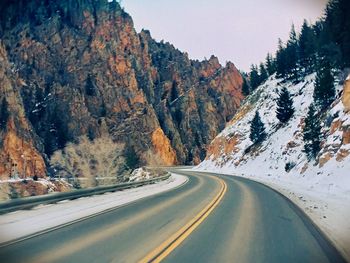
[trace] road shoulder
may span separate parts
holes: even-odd
[[[169,191],[185,184],[189,180],[185,176],[172,173],[172,176],[167,180],[154,184],[126,190],[72,200],[67,200],[59,202],[55,204],[44,205],[40,205],[30,210],[22,210],[5,214],[0,216],[0,246],[6,245],[16,241],[24,239],[59,228],[59,227],[89,218],[97,214],[103,213],[116,208],[124,206],[144,198]]]
[[[334,192],[328,193],[325,191],[319,191],[316,189],[312,189],[307,185],[298,184],[287,181],[279,180],[265,176],[253,176],[241,174],[230,174],[218,171],[195,169],[195,171],[212,172],[230,176],[242,177],[262,184],[276,191],[289,200],[298,207],[329,240],[348,262],[350,262],[350,226],[349,222],[350,214],[350,201],[341,195],[335,195]]]

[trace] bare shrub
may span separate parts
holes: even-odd
[[[149,167],[150,166],[155,166],[155,167],[159,166],[163,166],[164,164],[162,157],[157,153],[156,154],[153,150],[149,150],[144,153],[143,154],[143,158]]]
[[[124,144],[113,142],[111,138],[106,136],[90,141],[86,136],[82,136],[77,144],[72,143],[68,143],[64,149],[55,152],[50,159],[50,163],[57,171],[58,176],[73,179],[74,184],[83,188],[97,185],[97,177],[115,177],[120,180],[122,179],[125,168],[125,160],[123,156]]]

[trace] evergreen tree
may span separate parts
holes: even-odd
[[[1,103],[0,112],[0,128],[1,130],[5,130],[6,128],[8,119],[10,115],[8,108],[8,103],[6,99],[7,98],[3,98],[3,99]]]
[[[132,170],[137,168],[140,162],[140,160],[133,146],[128,146],[130,147],[127,147],[124,154],[125,158],[125,163],[128,169],[132,169]]]
[[[266,59],[265,66],[269,76],[270,76],[276,72],[276,67],[275,62],[271,54],[269,53],[268,52]]]
[[[92,142],[96,137],[95,133],[92,127],[91,126],[88,128],[88,132],[87,136],[90,142],[91,141]]]
[[[41,88],[37,88],[35,92],[35,103],[34,107],[30,110],[29,117],[30,122],[35,126],[36,126],[38,122],[42,119],[45,113],[44,98],[43,92]]]
[[[88,77],[86,81],[86,87],[85,85],[86,94],[89,96],[95,96],[96,94],[96,90],[90,75],[88,75]]]
[[[315,104],[322,110],[326,109],[333,102],[335,98],[334,78],[331,71],[331,67],[329,62],[325,60],[322,60],[319,64],[318,69],[316,73],[315,85],[313,97],[314,97]]]
[[[287,44],[285,52],[286,52],[286,58],[285,56],[286,62],[286,70],[288,74],[290,79],[294,81],[298,81],[299,77],[298,66],[298,46],[297,33],[296,35],[294,24],[292,24],[290,35]]]
[[[260,74],[259,75],[259,80],[260,84],[259,85],[267,80],[268,76],[268,73],[263,63],[261,63],[259,67]]]
[[[325,15],[325,22],[324,20],[325,27],[329,29],[329,33],[331,40],[335,45],[332,46],[338,47],[340,52],[340,60],[341,64],[339,65],[341,68],[350,66],[350,21],[349,17],[350,9],[350,4],[349,0],[330,0],[327,5]]]
[[[251,70],[249,75],[250,81],[250,85],[253,91],[254,90],[260,85],[260,78],[257,66],[255,65],[251,65]]]
[[[278,119],[281,123],[287,123],[294,113],[293,101],[291,97],[289,92],[288,92],[287,88],[283,87],[280,93],[279,92],[279,97],[277,101],[277,106],[276,115]]]
[[[178,84],[177,83],[175,79],[172,84],[171,95],[171,102],[175,101],[179,96],[177,89]]]
[[[286,50],[281,39],[279,39],[278,42],[278,49],[276,53],[276,69],[277,77],[281,78],[285,78],[287,73],[287,69],[286,62],[287,61],[286,54]]]
[[[45,147],[45,153],[49,156],[51,156],[54,152],[55,151],[59,149],[63,149],[68,141],[71,141],[72,138],[70,138],[69,133],[68,127],[66,122],[60,118],[59,112],[57,108],[56,108],[50,116],[49,121],[48,119],[44,137]]]
[[[250,138],[251,140],[254,144],[262,142],[266,137],[267,136],[263,122],[262,122],[259,114],[257,110],[255,114],[255,115],[252,121],[251,120],[250,134]]]
[[[245,77],[243,77],[242,92],[244,96],[248,96],[250,93],[250,88],[248,83]]]
[[[50,123],[47,130],[46,131],[44,137],[44,144],[45,152],[48,156],[49,157],[57,150],[59,149],[57,142],[57,131],[55,126],[53,125],[55,124]]]
[[[304,150],[309,160],[315,159],[321,148],[321,129],[320,120],[316,113],[316,109],[314,105],[312,103],[309,108],[307,116],[305,119],[305,124],[303,132]]]
[[[107,111],[106,106],[104,101],[102,101],[100,108],[100,117],[106,117],[107,113]]]
[[[274,59],[268,53],[265,63],[266,70],[269,76],[276,72],[276,77],[291,80],[295,82],[299,81],[300,77],[313,72],[316,68],[316,60],[320,58],[327,59],[333,68],[337,68],[342,69],[346,67],[350,67],[350,21],[349,17],[350,9],[350,0],[330,0],[325,11],[325,16],[313,25],[309,25],[306,20],[304,20],[299,37],[296,32],[294,25],[292,25],[288,41],[285,45],[280,38],[278,42],[278,48]],[[250,76],[251,88],[254,90],[264,79],[263,73],[259,79],[257,66],[252,66]]]
[[[315,35],[313,30],[308,24],[306,20],[304,20],[301,30],[301,31],[298,43],[298,51],[299,61],[300,65],[305,73],[307,74],[311,73],[313,69],[313,65],[315,62],[315,52],[316,48],[315,41]]]

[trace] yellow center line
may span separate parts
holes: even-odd
[[[123,220],[117,224],[113,224],[102,229],[99,228],[92,232],[86,233],[83,235],[54,247],[54,248],[41,253],[34,258],[26,261],[29,262],[35,263],[48,262],[53,262],[60,259],[60,258],[68,256],[87,248],[92,245],[111,237],[130,227],[132,227],[141,222],[165,209],[170,206],[173,205],[189,196],[196,191],[202,187],[203,183],[203,179],[199,177],[199,183],[195,186],[186,192],[176,196],[151,208],[141,212],[135,216],[129,217]]]
[[[160,262],[174,250],[203,222],[216,207],[219,204],[227,190],[227,186],[223,179],[215,178],[221,182],[221,188],[219,192],[209,204],[202,210],[190,221],[184,226],[151,252],[147,254],[144,258],[139,261],[139,263],[154,262],[152,263]]]

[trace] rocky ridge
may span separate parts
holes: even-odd
[[[242,76],[231,62],[223,68],[214,56],[202,62],[190,60],[187,54],[178,50],[170,44],[153,40],[149,31],[135,32],[132,19],[115,1],[99,0],[75,0],[55,1],[51,0],[5,1],[0,2],[0,37],[1,41],[0,96],[8,101],[10,115],[5,129],[0,132],[0,178],[7,179],[15,165],[16,170],[22,177],[36,175],[42,178],[48,174],[50,156],[69,142],[78,143],[81,136],[88,136],[91,141],[107,133],[114,141],[124,143],[126,148],[138,156],[140,165],[150,163],[149,156],[156,156],[157,164],[198,163],[206,156],[206,147],[209,143],[235,113],[243,97],[241,90]]]

